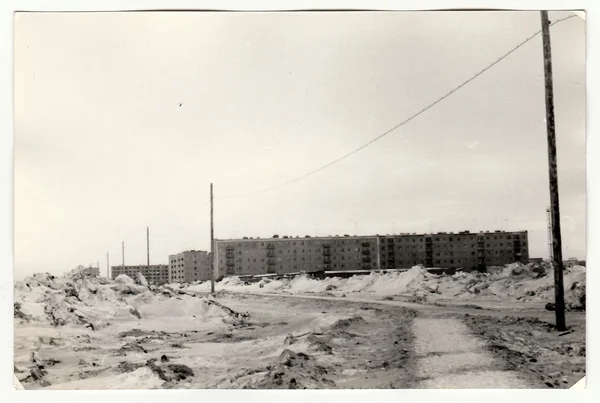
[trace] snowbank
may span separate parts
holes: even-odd
[[[215,319],[225,321],[235,317],[234,313],[210,300],[189,295],[180,295],[161,286],[156,293],[150,290],[144,277],[140,273],[136,278],[138,284],[131,278],[125,275],[120,275],[113,281],[106,279],[102,281],[97,277],[79,276],[76,271],[59,278],[47,274],[37,274],[15,284],[15,318],[23,322],[38,322],[60,327],[70,325],[85,327],[95,330],[108,326],[112,320],[129,320],[137,318],[141,320],[159,319],[163,321],[178,320],[182,317],[204,321]],[[202,286],[198,285],[189,288]]]
[[[417,266],[405,271],[398,271],[383,273],[373,272],[348,278],[329,277],[324,279],[315,279],[306,274],[297,276],[292,279],[274,279],[264,278],[257,282],[246,284],[237,277],[229,277],[217,283],[217,290],[236,292],[310,294],[349,295],[349,294],[388,297],[392,296],[425,297],[429,299],[466,301],[545,302],[553,301],[554,297],[553,273],[548,263],[536,263],[530,264],[514,263],[500,267],[490,269],[490,273],[470,272],[458,272],[452,275],[430,273],[422,266]],[[586,290],[585,283],[585,266],[575,266],[565,270],[564,279],[566,304],[569,310],[584,310]],[[180,289],[196,292],[210,292],[210,281],[196,285],[176,285]]]

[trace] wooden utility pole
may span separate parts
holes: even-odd
[[[149,269],[150,264],[150,260],[149,245],[149,227],[147,227],[147,265]]]
[[[215,256],[214,233],[214,225],[213,202],[213,185],[211,182],[210,187],[210,213],[211,231],[210,235],[211,235],[211,288],[211,294],[214,294],[215,290]]]
[[[125,251],[124,245],[124,241],[122,241],[122,268],[124,268],[125,259],[124,258],[124,249]]]
[[[552,223],[552,242],[553,252],[552,257],[554,269],[555,304],[556,326],[558,331],[566,331],[563,275],[562,247],[560,223],[559,198],[557,170],[557,164],[555,130],[553,94],[552,63],[551,56],[550,27],[547,11],[541,11],[544,64],[546,117],[548,149],[549,175],[550,204]]]
[[[107,278],[110,278],[109,261],[109,252],[107,252]]]

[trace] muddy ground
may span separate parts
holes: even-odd
[[[234,320],[208,326],[195,326],[183,316],[176,332],[172,325],[163,328],[160,321],[145,322],[143,318],[114,323],[98,331],[74,324],[54,326],[15,320],[15,374],[26,389],[122,389],[145,388],[285,388],[408,388],[412,385],[414,370],[411,324],[416,312],[408,308],[367,304],[349,304],[342,301],[294,300],[281,297],[260,297],[237,295],[222,295],[215,298],[222,304],[242,314]]]
[[[551,319],[546,314],[542,318],[517,316],[497,317],[466,314],[464,318],[465,323],[469,326],[472,332],[485,340],[488,348],[494,355],[502,360],[505,369],[519,371],[534,388],[570,388],[585,376],[586,360],[585,325],[585,317],[580,314],[567,315],[568,330],[564,332],[557,331]]]
[[[462,305],[418,304],[394,300],[377,301],[353,300],[349,298],[305,297],[219,293],[213,298],[233,313],[229,320],[204,322],[191,317],[135,318],[114,322],[100,330],[74,324],[56,327],[15,317],[15,373],[26,389],[43,389],[219,388],[224,389],[385,388],[444,387],[456,376],[461,376],[461,387],[478,388],[475,377],[457,373],[451,352],[444,361],[449,367],[428,380],[423,377],[424,364],[440,353],[434,351],[425,356],[418,356],[414,344],[432,341],[415,340],[415,318],[428,320],[428,326],[438,326],[436,319],[455,319],[467,326],[452,336],[476,347],[461,358],[489,357],[491,361],[486,370],[510,375],[503,384],[507,387],[569,388],[585,375],[585,313],[568,313],[569,334],[558,333],[552,325],[554,314],[539,308],[520,305],[491,309],[466,303]],[[444,338],[444,328],[441,320],[438,338]],[[477,372],[477,361],[469,367]],[[441,371],[437,364],[431,368]]]

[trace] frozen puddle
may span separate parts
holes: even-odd
[[[519,378],[515,372],[499,370],[500,365],[485,348],[485,343],[470,333],[466,325],[457,319],[427,318],[415,318],[413,324],[414,339],[417,358],[417,377],[422,380],[418,383],[417,388],[442,389],[474,389],[495,388],[499,389],[518,388],[529,388],[528,384]]]

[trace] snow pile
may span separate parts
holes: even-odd
[[[281,279],[263,278],[259,282],[245,283],[237,277],[229,277],[216,284],[217,290],[236,292],[263,293],[324,294],[342,296],[351,294],[387,297],[395,296],[416,297],[435,300],[527,302],[550,302],[554,300],[554,284],[552,267],[547,263],[533,263],[529,264],[513,263],[502,267],[490,268],[488,273],[472,272],[458,272],[453,275],[429,273],[424,266],[419,265],[405,271],[396,271],[384,273],[374,272],[364,275],[355,275],[349,278],[330,277],[323,279],[316,279],[304,273],[291,279]],[[564,279],[566,307],[572,310],[585,310],[585,266],[575,266],[565,270]],[[191,286],[179,285],[188,291],[210,292],[210,282],[200,284]]]
[[[129,294],[134,295],[142,293],[148,290],[148,286],[140,285],[136,284],[135,281],[125,274],[121,274],[115,278],[114,283],[113,290],[119,293],[124,294]],[[145,278],[138,272],[138,279],[140,276],[147,285]]]
[[[199,321],[204,322],[215,319],[219,322],[225,322],[237,318],[239,314],[207,298],[200,298],[189,295],[181,295],[177,297],[168,297],[161,295],[155,295],[151,293],[138,294],[131,302],[131,305],[139,311],[143,319],[158,319],[169,322],[169,321],[181,323],[182,320],[188,323]]]
[[[311,278],[306,274],[301,275],[293,278],[289,283],[287,287],[288,290],[293,293],[320,293],[325,292],[328,286],[332,279],[330,278],[323,280],[318,280]],[[271,288],[275,288],[272,285]]]
[[[126,321],[134,319],[160,319],[164,321],[176,321],[183,317],[188,321],[193,320],[203,321],[212,320],[227,321],[240,315],[208,299],[174,292],[162,287],[156,292],[151,291],[145,278],[139,272],[136,278],[137,282],[126,275],[119,275],[114,281],[97,277],[81,275],[79,271],[73,271],[62,277],[55,277],[48,274],[37,274],[15,284],[14,316],[23,323],[29,322],[48,323],[53,326],[73,325],[86,327],[95,330],[108,326],[113,320]]]
[[[143,275],[141,274],[143,273],[138,272],[136,278],[136,282],[140,285],[145,286],[143,287],[148,287],[149,285],[147,281]]]
[[[423,266],[414,266],[414,267],[404,272],[391,272],[378,276],[375,281],[365,289],[378,295],[387,296],[411,293],[422,290],[427,279],[432,277]]]

